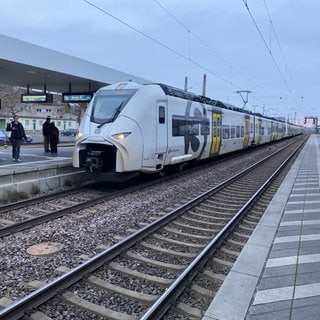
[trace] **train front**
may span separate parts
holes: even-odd
[[[137,174],[141,164],[141,158],[142,139],[140,130],[137,124],[134,120],[126,115],[125,111],[131,99],[142,85],[132,82],[128,82],[112,85],[99,89],[90,103],[80,124],[79,131],[77,135],[73,152],[73,166],[78,168],[85,167],[95,180],[112,181],[126,180]]]

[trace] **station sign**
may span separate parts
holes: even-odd
[[[21,103],[52,103],[53,101],[53,95],[51,94],[21,94]]]
[[[90,102],[93,96],[93,93],[89,92],[85,93],[63,93],[62,96],[62,102],[67,103],[85,102]]]

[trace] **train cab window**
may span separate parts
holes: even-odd
[[[98,97],[95,101],[93,109],[92,117],[92,121],[97,123],[112,122],[114,119],[117,112],[120,112],[120,110],[122,106],[124,101],[123,97]]]
[[[244,126],[241,126],[241,137],[244,137]]]
[[[159,106],[159,122],[160,124],[164,124],[165,122],[165,107],[163,106]]]
[[[96,94],[93,101],[93,105],[91,117],[91,121],[102,125],[106,123],[113,122],[117,117],[130,99],[137,90],[102,90]]]

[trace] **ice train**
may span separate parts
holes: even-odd
[[[160,173],[173,166],[180,168],[187,163],[213,157],[292,136],[301,133],[301,127],[282,121],[246,111],[203,96],[196,95],[185,91],[162,84],[140,84],[133,82],[122,82],[101,88],[96,92],[85,113],[80,125],[73,152],[73,167],[85,167],[92,175],[94,179],[107,181],[128,179],[140,173]]]

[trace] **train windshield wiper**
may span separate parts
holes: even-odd
[[[109,123],[114,121],[120,113],[121,107],[122,109],[123,102],[123,100],[120,105],[115,109],[111,117],[112,118],[110,118],[99,125],[98,124],[97,128],[101,128],[104,124]]]

